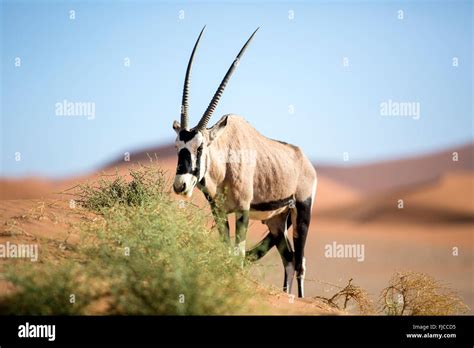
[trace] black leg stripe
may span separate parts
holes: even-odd
[[[295,197],[291,196],[286,198],[274,201],[259,203],[251,203],[250,208],[251,210],[262,211],[270,211],[278,209],[289,205],[295,202],[294,198]]]

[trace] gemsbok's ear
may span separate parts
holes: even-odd
[[[209,129],[209,141],[211,142],[218,138],[222,133],[227,125],[227,123],[228,117],[226,116],[220,120],[213,126]]]
[[[178,134],[181,128],[181,126],[179,122],[175,120],[173,123],[173,128],[177,134]]]

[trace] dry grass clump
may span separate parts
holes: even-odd
[[[381,292],[380,299],[380,305],[381,311],[388,315],[450,315],[463,314],[469,312],[469,307],[465,305],[457,293],[432,277],[423,273],[410,271],[396,272],[392,277],[388,286]]]
[[[350,304],[355,304],[357,307],[360,314],[373,314],[375,311],[372,302],[369,297],[366,291],[360,287],[352,283],[352,279],[350,279],[347,285],[335,294],[330,298],[318,296],[315,297],[322,300],[331,306],[338,309],[342,310],[346,310]]]
[[[375,308],[369,296],[365,290],[353,284],[351,278],[346,286],[337,292],[331,297],[315,296],[319,299],[331,306],[340,310],[347,310],[351,311],[351,306],[356,305],[359,313],[365,315],[375,314],[396,315],[410,315],[414,316],[423,315],[456,315],[468,313],[470,309],[462,300],[454,290],[444,285],[432,277],[423,273],[410,271],[396,272],[391,278],[388,286],[382,290],[381,294],[378,301],[377,308]],[[334,287],[337,285],[330,284]]]

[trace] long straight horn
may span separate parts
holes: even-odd
[[[204,26],[199,35],[196,42],[189,60],[186,72],[184,84],[183,89],[182,101],[181,110],[181,129],[188,128],[188,119],[189,121],[188,113],[188,108],[189,90],[190,78],[194,57],[197,48],[204,30],[206,26]]]
[[[214,95],[211,101],[201,119],[196,127],[197,130],[201,130],[205,128],[214,111],[230,78],[246,49],[249,44],[258,30],[260,28],[257,28],[242,48],[229,69],[228,70],[220,85]]]

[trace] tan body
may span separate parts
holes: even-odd
[[[206,160],[208,169],[205,176],[206,186],[211,196],[215,197],[216,193],[226,193],[224,207],[226,213],[244,210],[250,210],[250,219],[266,220],[275,215],[288,211],[289,206],[271,211],[257,211],[250,209],[250,203],[261,203],[280,200],[292,196],[297,200],[303,201],[308,198],[313,196],[317,181],[316,172],[312,164],[298,147],[271,139],[262,135],[244,119],[238,116],[230,114],[222,117],[218,124],[227,116],[227,124],[220,136],[208,146]],[[238,162],[239,156],[234,154],[243,154]],[[251,158],[254,153],[256,158]]]

